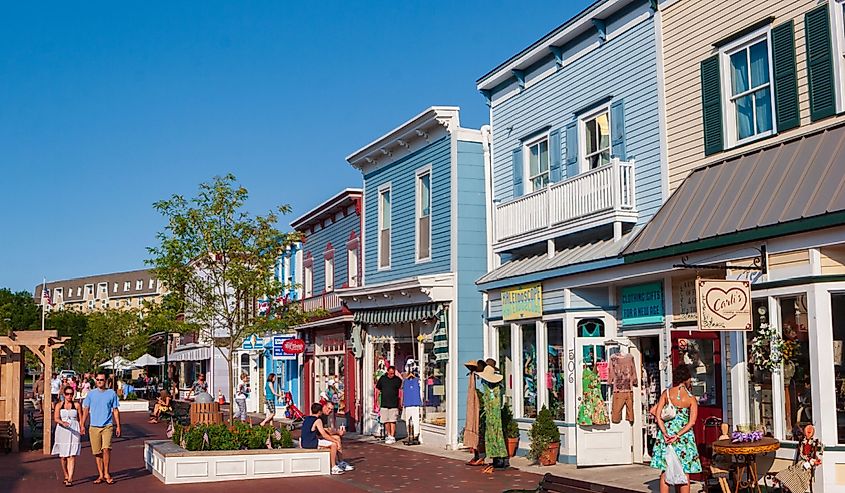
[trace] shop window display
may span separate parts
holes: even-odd
[[[710,340],[680,339],[678,343],[678,348],[683,358],[682,362],[689,367],[692,380],[690,392],[697,398],[699,406],[719,406],[719,390],[716,386],[716,376],[715,372],[720,370],[716,364],[714,342]]]
[[[831,305],[833,336],[833,357],[835,381],[835,386],[837,418],[837,442],[841,444],[845,443],[845,366],[843,366],[843,344],[845,344],[845,294],[841,293],[831,294]]]
[[[768,311],[767,300],[754,300],[752,307],[753,329],[752,334],[746,334],[747,364],[749,383],[749,397],[750,423],[757,425],[761,425],[767,430],[772,431],[774,416],[772,389],[772,370],[778,360],[776,355],[773,362],[771,354],[772,340],[780,337],[776,328],[771,325]]]
[[[548,372],[546,376],[546,386],[548,394],[547,402],[554,419],[559,420],[565,420],[565,364],[566,355],[563,342],[563,326],[561,321],[554,321],[546,324],[547,333],[548,355]]]
[[[423,353],[424,357],[423,380],[423,422],[439,426],[446,426],[446,360],[442,359],[438,360],[434,353],[434,347],[433,343],[425,343]]]
[[[811,384],[812,380],[810,365],[809,338],[807,320],[806,298],[803,296],[779,298],[778,303],[780,311],[782,346],[783,381],[784,387],[784,420],[785,440],[799,440],[803,426],[812,422]]]
[[[500,362],[499,365],[504,377],[504,403],[513,408],[513,389],[512,370],[513,366],[512,353],[511,334],[509,326],[502,326],[497,329],[498,335],[498,354]]]
[[[536,418],[537,414],[537,395],[538,390],[537,381],[537,362],[536,339],[536,326],[533,324],[521,326],[522,334],[522,354],[523,376],[523,417],[530,418]]]

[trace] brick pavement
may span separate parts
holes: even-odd
[[[95,485],[91,482],[96,478],[96,468],[87,439],[83,444],[82,454],[77,460],[76,485],[70,489],[62,487],[60,463],[57,458],[34,452],[0,455],[0,492],[17,493],[85,492],[90,491],[104,493],[110,490],[129,492],[201,492],[206,493],[229,492],[247,488],[263,491],[355,493],[364,492],[430,492],[434,490],[454,490],[464,492],[499,492],[511,488],[534,488],[540,480],[540,476],[515,470],[501,472],[491,475],[482,475],[477,469],[464,466],[462,461],[413,452],[400,446],[388,447],[371,443],[353,442],[345,444],[347,460],[356,466],[356,470],[340,476],[241,481],[187,485],[164,485],[145,470],[143,462],[143,440],[164,438],[165,424],[153,425],[147,423],[145,413],[123,413],[123,437],[115,440],[115,452],[111,469],[116,481],[114,485]]]

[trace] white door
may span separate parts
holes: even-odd
[[[586,426],[576,425],[576,461],[578,466],[633,464],[633,438],[632,425],[624,417],[619,424],[610,423],[612,391],[607,381],[600,378],[601,401],[607,412],[608,424]],[[612,352],[627,349],[628,341],[622,338],[615,338],[614,341],[622,344],[606,344],[609,339],[602,337],[577,337],[576,342],[576,400],[579,412],[584,401],[583,376],[586,368],[596,372],[601,377],[606,377],[606,365]]]

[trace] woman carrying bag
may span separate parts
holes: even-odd
[[[654,412],[659,430],[650,467],[661,469],[660,482],[660,493],[669,493],[669,485],[674,485],[679,493],[690,493],[689,474],[702,472],[694,435],[692,430],[697,418],[698,401],[689,391],[692,379],[688,365],[681,364],[673,370],[673,385],[661,395]]]

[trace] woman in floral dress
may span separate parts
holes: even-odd
[[[660,493],[669,493],[669,485],[665,482],[666,459],[667,447],[672,446],[681,462],[684,471],[687,475],[687,484],[675,487],[681,493],[689,493],[690,489],[689,480],[689,474],[698,473],[702,471],[694,435],[692,429],[697,419],[698,401],[688,390],[691,384],[691,375],[688,366],[681,364],[673,370],[673,386],[662,394],[657,404],[655,411],[656,418],[659,430],[650,466],[665,472],[660,474]],[[674,418],[664,422],[661,416],[663,409],[667,404],[667,398],[676,409],[676,414]]]

